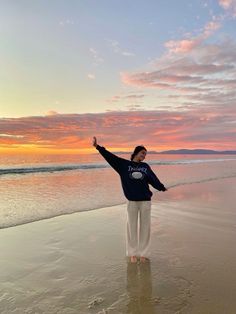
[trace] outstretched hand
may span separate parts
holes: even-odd
[[[98,143],[97,145],[97,140],[95,136],[93,138],[93,144],[91,144],[95,147],[97,147]]]

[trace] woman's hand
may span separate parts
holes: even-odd
[[[93,138],[93,146],[96,148],[98,144],[97,145],[97,140],[95,136]]]

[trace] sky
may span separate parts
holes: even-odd
[[[143,144],[149,150],[161,150],[186,148],[191,149],[200,148],[220,150],[231,150],[236,148],[236,0],[132,0],[49,0],[0,0],[0,152],[65,152],[72,153],[93,152],[92,137],[96,136],[99,144],[114,151],[130,151],[137,145]]]

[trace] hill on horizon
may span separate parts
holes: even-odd
[[[236,150],[220,151],[211,150],[207,149],[178,149],[176,150],[170,150],[158,152],[156,151],[148,151],[148,154],[229,154],[231,155],[236,154]],[[128,153],[132,153],[133,152],[116,151],[118,152],[113,152],[116,153],[124,154]]]

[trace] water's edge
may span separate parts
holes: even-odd
[[[108,207],[112,207],[121,205],[122,206],[126,204],[126,202],[121,202],[123,203],[118,203],[110,205],[105,205],[88,209],[81,209],[70,212],[66,212],[50,215],[46,217],[35,217],[28,220],[22,221],[21,222],[7,225],[0,225],[0,229],[4,229],[12,227],[16,227],[22,225],[35,222],[60,216],[72,214],[76,213],[89,212],[94,210],[98,210],[103,209]],[[166,187],[169,189],[172,189],[183,185],[196,184],[200,184],[200,183],[212,181],[217,180],[221,180],[230,178],[234,178],[236,177],[236,173],[235,173],[231,175],[220,176],[216,177],[211,177],[200,180],[195,180],[183,182],[180,182]]]

